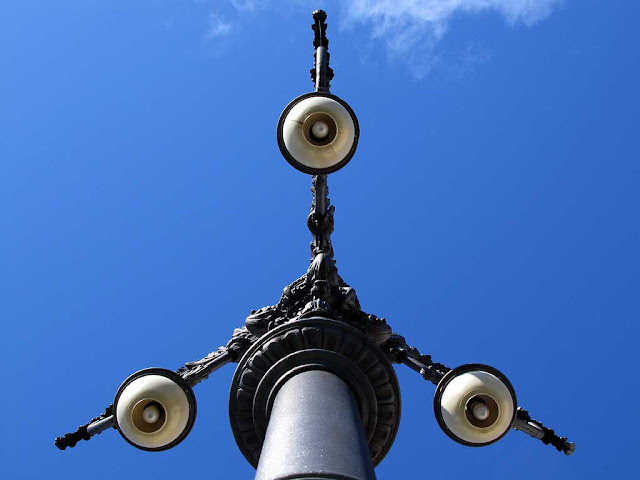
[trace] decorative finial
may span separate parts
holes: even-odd
[[[325,22],[327,17],[327,13],[322,10],[317,10],[313,12],[312,16],[314,20],[312,27],[315,33],[314,41],[313,44],[316,49],[321,46],[328,48],[328,40],[326,36],[326,30],[327,26]]]
[[[314,68],[310,69],[311,78],[315,85],[316,92],[329,92],[330,82],[333,78],[333,71],[329,66],[329,62],[330,56],[327,50],[328,49],[329,41],[326,35],[327,24],[325,22],[327,15],[323,10],[315,10],[312,15],[315,23],[311,26],[314,31],[314,38],[313,45],[315,49],[314,58]]]

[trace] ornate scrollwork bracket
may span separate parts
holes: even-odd
[[[421,354],[417,348],[408,345],[404,337],[395,333],[381,346],[386,353],[392,363],[404,364],[421,375],[426,380],[436,385],[451,369],[439,363],[433,362],[430,355]]]

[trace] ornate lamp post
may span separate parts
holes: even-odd
[[[328,198],[327,175],[349,162],[357,147],[359,130],[357,118],[347,103],[328,92],[333,73],[329,65],[326,14],[320,10],[313,13],[315,65],[311,72],[316,91],[296,98],[285,108],[278,124],[278,144],[285,159],[298,170],[312,175],[313,200],[307,223],[313,237],[311,246],[312,260],[306,273],[286,287],[278,303],[252,312],[228,343],[200,360],[187,363],[176,371],[155,368],[142,370],[129,377],[117,391],[114,402],[102,414],[73,432],[55,439],[56,446],[62,450],[110,428],[116,428],[127,442],[143,450],[163,451],[180,443],[192,428],[196,415],[196,400],[192,388],[226,363],[238,362],[231,388],[229,404],[231,425],[237,444],[248,461],[257,469],[256,479],[294,479],[298,478],[375,479],[374,469],[392,446],[400,421],[400,390],[392,364],[404,364],[435,385],[434,412],[441,429],[455,441],[468,446],[485,446],[498,440],[515,428],[568,455],[574,452],[575,445],[534,419],[517,404],[515,392],[507,378],[497,369],[481,364],[467,364],[450,370],[412,347],[381,318],[363,312],[354,289],[339,276],[335,264],[330,236],[334,227],[334,209]]]

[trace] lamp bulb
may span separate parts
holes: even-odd
[[[480,402],[475,402],[472,407],[471,410],[474,417],[479,420],[485,420],[490,416],[490,411],[487,405]]]
[[[160,409],[155,405],[151,404],[144,409],[143,414],[143,418],[146,423],[152,424],[158,421],[160,417]]]
[[[319,121],[314,123],[311,129],[311,132],[314,137],[318,139],[322,139],[326,138],[329,133],[329,126],[324,121]]]

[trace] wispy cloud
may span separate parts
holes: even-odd
[[[313,3],[307,0],[228,0],[227,7],[231,7],[231,11],[227,11],[233,19],[233,24],[212,11],[209,15],[209,25],[206,38],[211,39],[228,35],[234,30],[242,30],[237,24],[242,24],[262,10],[277,6],[279,12],[285,9],[309,11],[319,6],[335,12],[331,16],[333,23],[347,29],[359,25],[370,31],[371,37],[384,44],[391,57],[396,61],[404,62],[415,77],[424,78],[434,69],[439,69],[467,71],[488,60],[491,56],[477,47],[470,47],[457,53],[451,65],[453,54],[441,52],[437,45],[448,31],[453,18],[457,16],[493,12],[500,14],[509,26],[530,26],[546,18],[564,0],[327,0]]]
[[[209,11],[208,26],[207,30],[205,34],[205,39],[210,40],[216,38],[222,37],[227,35],[231,32],[232,28],[231,23],[225,20],[217,13],[213,11]]]
[[[253,12],[257,10],[260,6],[264,5],[265,1],[251,0],[229,0],[235,9],[241,12]]]
[[[503,15],[509,24],[514,25],[520,23],[527,25],[531,25],[547,17],[562,0],[348,0],[344,2],[347,14],[347,22],[354,22],[374,24],[374,34],[379,36],[390,32],[395,33],[420,27],[426,30],[425,34],[438,38],[446,32],[450,20],[456,13],[466,13],[470,14],[491,11],[496,11]]]
[[[384,42],[392,56],[406,61],[413,74],[419,78],[425,77],[440,60],[435,47],[449,29],[449,25],[453,17],[460,14],[474,14],[494,11],[502,15],[508,24],[514,26],[519,24],[530,26],[545,18],[560,4],[563,0],[349,0],[344,3],[346,18],[343,25],[347,27],[360,24],[371,28],[372,37]],[[486,54],[480,58],[470,57],[469,51],[464,51],[461,57],[461,63],[481,63],[487,60]]]
[[[242,30],[241,24],[245,19],[268,5],[270,0],[228,0],[227,5],[231,4],[231,11],[227,8],[221,8],[220,2],[216,4],[216,9],[209,10],[208,17],[208,25],[204,36],[206,40],[211,40],[230,35],[232,32]],[[210,5],[210,0],[193,0],[204,5]],[[221,13],[226,10],[225,15]]]

